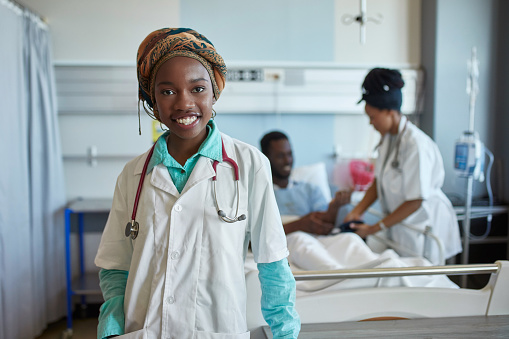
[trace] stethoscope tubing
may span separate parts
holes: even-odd
[[[144,165],[139,182],[136,195],[135,198],[131,220],[135,222],[137,211],[138,205],[141,193],[144,180],[147,170],[149,162],[153,154],[154,150],[156,144],[154,143],[150,150]]]
[[[212,178],[213,184],[214,195],[217,212],[220,218],[224,221],[228,223],[233,223],[239,221],[245,220],[246,218],[245,214],[238,216],[240,191],[239,190],[239,171],[237,163],[233,159],[228,156],[224,146],[223,140],[221,140],[222,144],[222,156],[223,162],[227,162],[231,165],[234,171],[235,180],[237,197],[236,200],[236,210],[235,217],[231,218],[226,215],[223,210],[220,209],[217,197],[216,189],[217,175],[217,164],[219,163],[216,159],[213,163],[213,168],[216,175]]]

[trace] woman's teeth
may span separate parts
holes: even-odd
[[[197,118],[196,116],[191,116],[193,117],[189,117],[178,119],[176,119],[177,123],[185,125],[189,125],[198,119]]]

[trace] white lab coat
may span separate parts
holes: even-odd
[[[451,203],[441,190],[444,180],[444,172],[443,161],[439,149],[432,139],[414,125],[408,121],[406,129],[401,136],[401,142],[399,148],[399,167],[395,168],[391,165],[395,157],[397,142],[385,163],[389,147],[389,137],[385,135],[379,148],[379,156],[376,161],[375,172],[378,196],[383,212],[387,214],[391,213],[405,201],[423,199],[422,206],[415,212],[403,221],[424,230],[426,226],[431,226],[434,234],[443,242],[445,258],[449,258],[462,251],[458,222]],[[422,254],[425,246],[424,236],[398,225],[394,225],[386,231],[386,236],[400,245]],[[426,254],[435,264],[438,260],[438,247],[426,245]],[[399,134],[403,131],[407,118],[402,116],[399,126]]]
[[[129,271],[124,304],[126,338],[249,338],[246,322],[246,308],[244,264],[249,240],[257,263],[266,263],[281,260],[288,255],[285,236],[272,188],[272,180],[268,161],[256,148],[222,134],[227,155],[238,163],[240,179],[239,183],[240,197],[239,215],[246,214],[247,220],[234,223],[226,223],[217,216],[211,178],[215,175],[210,158],[200,157],[181,194],[176,189],[165,166],[161,164],[155,167],[145,178],[136,218],[140,226],[139,235],[134,241],[124,235],[126,225],[130,220],[139,179],[148,152],[130,161],[118,178],[112,208],[101,241],[95,261],[96,265],[103,268]],[[229,164],[221,163],[217,167],[217,196],[220,208],[229,216],[235,216],[236,190],[232,168]]]

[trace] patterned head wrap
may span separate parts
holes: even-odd
[[[405,85],[401,74],[398,70],[382,68],[373,68],[367,75],[362,85],[362,90],[363,94],[358,103],[364,100],[367,104],[380,109],[392,109],[400,111],[402,103],[402,87]]]
[[[139,100],[145,102],[152,108],[154,108],[154,91],[155,77],[160,66],[166,61],[173,57],[180,56],[190,57],[199,61],[207,70],[210,76],[213,87],[214,96],[217,101],[221,92],[224,88],[227,69],[223,59],[217,52],[211,42],[204,36],[188,28],[163,28],[150,33],[143,41],[139,47],[137,55],[137,73],[139,85]],[[160,121],[157,110],[154,110],[154,118]]]

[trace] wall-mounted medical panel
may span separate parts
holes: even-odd
[[[215,109],[222,113],[267,113],[310,114],[314,113],[323,114],[360,114],[364,112],[364,106],[357,104],[361,95],[361,84],[369,69],[343,69],[338,67],[320,68],[268,68],[263,69],[265,76],[263,81],[232,81],[228,83],[223,92],[221,100],[217,102]],[[406,84],[403,90],[403,100],[402,112],[406,114],[416,113],[418,100],[422,93],[421,78],[421,71],[411,69],[401,70]]]
[[[255,66],[242,68],[233,66],[229,69],[232,75],[215,107],[216,111],[223,113],[272,113],[309,114],[313,113],[348,114],[363,112],[363,105],[356,104],[360,97],[362,81],[369,69],[346,69],[338,67],[259,67]],[[56,71],[60,114],[91,114],[95,113],[118,114],[136,114],[138,107],[136,68],[127,66],[118,67],[110,66],[59,66]],[[403,100],[402,113],[415,114],[422,90],[421,81],[423,72],[413,69],[403,69],[402,73],[406,84],[403,90]]]
[[[137,114],[137,92],[138,86],[135,67],[129,66],[57,66],[55,72],[56,76],[59,111],[59,115],[72,114],[83,114],[87,115],[96,113],[115,114]]]

